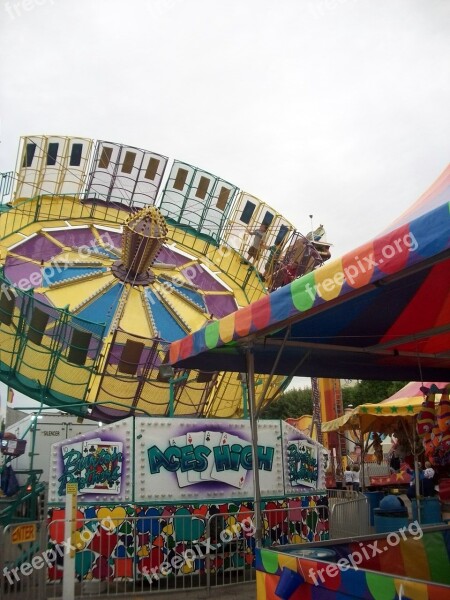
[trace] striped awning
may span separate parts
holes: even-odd
[[[276,364],[275,373],[291,376],[343,377],[354,379],[405,380],[446,379],[450,368],[450,165],[434,185],[401,217],[386,231],[376,238],[247,306],[171,344],[170,361],[174,366],[241,372],[246,370],[246,349],[253,348],[256,373],[270,373]]]

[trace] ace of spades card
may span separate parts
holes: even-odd
[[[201,481],[209,481],[213,480],[211,473],[213,469],[215,464],[214,453],[214,447],[220,446],[222,436],[222,432],[210,431],[206,431],[204,434],[204,440],[203,445],[207,447],[211,451],[207,458],[208,464],[206,470],[201,472]]]
[[[202,445],[204,441],[204,431],[200,432],[190,432],[186,433],[186,443],[193,446],[194,448],[199,445]],[[202,481],[201,472],[193,470],[189,470],[187,473],[189,483],[197,483]]]
[[[239,465],[237,469],[231,468],[218,471],[215,463],[211,473],[211,478],[218,481],[228,484],[236,488],[241,489],[244,485],[247,472],[246,470],[239,461]],[[249,444],[247,441],[242,439],[237,436],[229,434],[226,432],[221,435],[220,447],[228,446],[231,453],[233,445],[241,448]]]

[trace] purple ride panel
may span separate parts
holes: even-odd
[[[14,253],[30,259],[47,261],[61,253],[61,248],[57,245],[46,238],[45,236],[39,234],[29,239],[17,246],[12,250]]]

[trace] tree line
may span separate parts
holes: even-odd
[[[344,409],[350,406],[354,407],[366,403],[378,403],[386,399],[405,386],[409,382],[391,381],[383,381],[361,380],[352,385],[342,385],[342,392]],[[276,419],[297,418],[303,415],[312,415],[313,405],[313,396],[311,387],[304,388],[294,388],[289,390],[284,393],[268,406],[264,408],[261,414],[261,419]]]

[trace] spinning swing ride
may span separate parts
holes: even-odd
[[[322,227],[305,236],[269,205],[221,178],[186,163],[149,151],[111,142],[55,136],[33,136],[21,138],[15,172],[2,173],[0,227],[0,380],[41,403],[80,416],[108,422],[139,414],[181,417],[246,417],[245,374],[216,372],[172,370],[165,363],[170,343],[246,305],[322,264],[330,255]],[[285,388],[290,379],[278,376],[271,379],[260,403],[272,400]],[[253,242],[249,233],[260,228],[266,232],[257,252],[250,250]],[[257,378],[263,390],[267,375]]]

